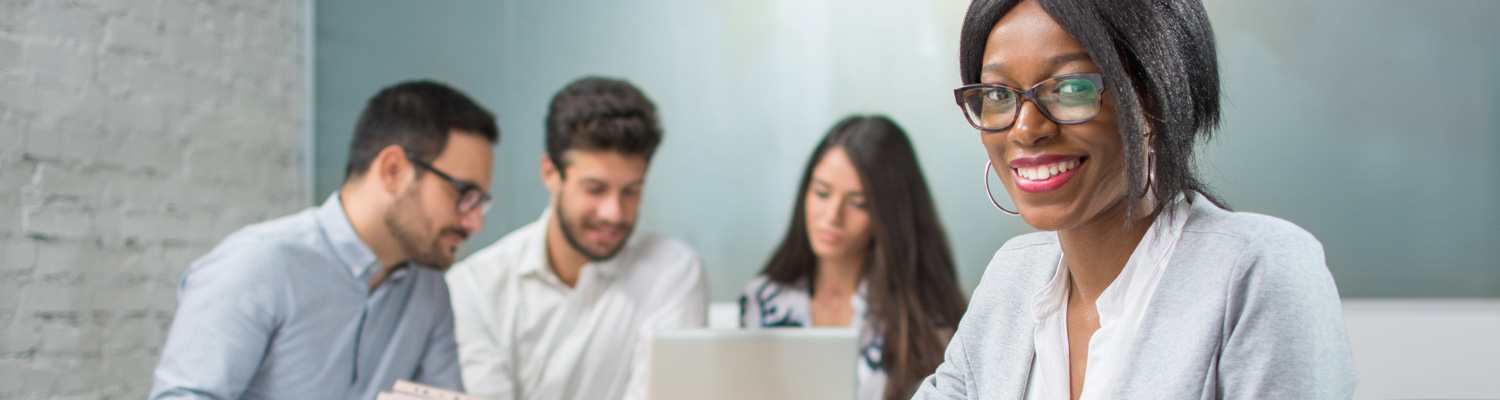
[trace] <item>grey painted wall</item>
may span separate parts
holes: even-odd
[[[1320,1],[1278,0],[1261,2],[1214,1],[1210,9],[1220,45],[1228,105],[1222,137],[1210,146],[1202,162],[1206,175],[1239,209],[1276,215],[1293,221],[1319,236],[1344,297],[1500,297],[1500,79],[1500,1]]]
[[[427,76],[447,81],[469,92],[499,115],[503,139],[497,154],[494,188],[499,199],[483,233],[461,249],[466,255],[539,216],[548,196],[536,177],[546,101],[566,82],[589,73],[626,78],[643,88],[660,107],[668,135],[650,170],[641,226],[689,241],[703,254],[715,301],[732,300],[759,268],[786,228],[798,173],[816,141],[834,121],[850,113],[887,113],[903,125],[914,140],[954,247],[964,287],[974,287],[993,251],[1008,238],[1032,230],[1018,219],[998,214],[987,202],[980,179],[985,158],[976,133],[964,123],[950,97],[956,79],[956,36],[967,1],[822,0],[738,1],[645,0],[627,3],[589,1],[318,2],[316,192],[325,197],[341,182],[346,145],[359,107],[378,88],[403,79]],[[1205,175],[1236,209],[1277,215],[1302,225],[1321,239],[1345,297],[1500,297],[1500,168],[1500,56],[1499,3],[1481,0],[1402,1],[1208,1],[1218,37],[1227,97],[1224,129],[1200,157]]]

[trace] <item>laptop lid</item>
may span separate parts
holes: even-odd
[[[812,399],[823,400],[854,399],[856,395],[856,368],[858,360],[858,332],[852,329],[781,328],[775,329],[721,330],[708,329],[657,331],[649,339],[647,399],[652,400],[733,400]]]

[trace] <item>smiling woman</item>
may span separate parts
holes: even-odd
[[[1219,84],[1213,32],[1198,0],[1098,2],[1067,0],[977,0],[971,4],[961,33],[960,68],[965,85],[955,90],[955,100],[979,137],[1016,210],[1029,226],[1046,231],[1012,238],[995,255],[936,373],[924,381],[917,398],[1105,399],[1114,398],[1346,398],[1353,396],[1353,368],[1336,290],[1318,241],[1300,227],[1274,217],[1225,211],[1197,177],[1191,163],[1194,145],[1208,136],[1219,120]]]

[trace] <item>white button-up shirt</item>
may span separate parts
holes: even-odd
[[[1094,303],[1101,325],[1089,341],[1085,380],[1079,400],[1108,399],[1113,389],[1113,383],[1127,362],[1128,353],[1137,336],[1138,328],[1181,234],[1189,213],[1190,204],[1179,196],[1152,224],[1120,273]],[[1061,260],[1053,279],[1033,296],[1033,314],[1036,320],[1034,339],[1036,353],[1026,395],[1027,400],[1066,400],[1071,398],[1070,354],[1067,333],[1067,301],[1071,280],[1067,263]]]
[[[453,302],[462,376],[470,394],[493,399],[600,400],[644,397],[646,377],[646,333],[653,330],[705,326],[708,299],[705,279],[697,252],[684,243],[645,232],[636,232],[612,259],[585,264],[573,288],[563,283],[549,266],[545,233],[554,214],[549,208],[539,220],[517,230],[454,266],[447,274]]]

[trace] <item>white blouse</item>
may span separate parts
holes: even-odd
[[[811,297],[807,279],[802,279],[791,285],[777,283],[762,275],[755,278],[749,283],[740,299],[741,326],[748,329],[786,327],[812,328],[812,320],[810,303]],[[862,282],[850,300],[854,313],[849,326],[860,331],[860,352],[856,365],[856,382],[859,400],[876,400],[882,398],[887,377],[881,363],[883,338],[875,332],[869,322],[867,295],[867,282]]]
[[[1154,221],[1118,276],[1095,301],[1100,327],[1089,341],[1085,380],[1079,400],[1108,399],[1116,379],[1127,362],[1128,353],[1137,335],[1137,330],[1161,279],[1163,271],[1175,248],[1189,214],[1189,203],[1179,196]],[[1070,354],[1067,335],[1067,301],[1071,281],[1068,265],[1061,260],[1052,280],[1033,296],[1033,313],[1036,323],[1034,338],[1036,353],[1028,384],[1026,400],[1067,400],[1071,398]]]

